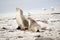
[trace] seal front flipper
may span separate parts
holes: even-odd
[[[20,30],[21,29],[19,25],[17,28],[17,30]]]

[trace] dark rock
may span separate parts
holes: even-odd
[[[60,36],[60,33],[59,34]]]
[[[55,40],[51,38],[46,38],[40,37],[35,39],[36,40]]]
[[[12,30],[8,31],[11,32],[15,32]]]
[[[40,29],[43,30],[47,30],[45,26],[44,28]]]
[[[8,30],[4,27],[2,29]]]
[[[34,36],[37,37],[42,37],[40,35],[36,35],[38,36]]]
[[[22,36],[18,36],[18,38],[24,38]]]

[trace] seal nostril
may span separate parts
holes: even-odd
[[[36,31],[39,32],[39,30]]]

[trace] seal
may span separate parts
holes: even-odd
[[[41,29],[41,26],[34,20],[31,18],[30,17],[26,18],[25,17],[23,14],[23,12],[20,8],[16,8],[16,13],[17,11],[16,16],[16,20],[18,24],[18,29],[21,28],[23,30],[27,30],[25,29],[30,30],[36,32],[37,31],[38,33]]]
[[[17,11],[16,16],[16,20],[18,24],[18,28],[22,29],[23,30],[27,29],[28,25],[28,22],[25,18],[23,14],[23,12],[20,8],[16,8],[16,13]]]

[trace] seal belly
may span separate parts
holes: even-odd
[[[16,20],[18,24],[19,27],[21,23],[22,25],[22,20],[19,14],[16,15]]]

